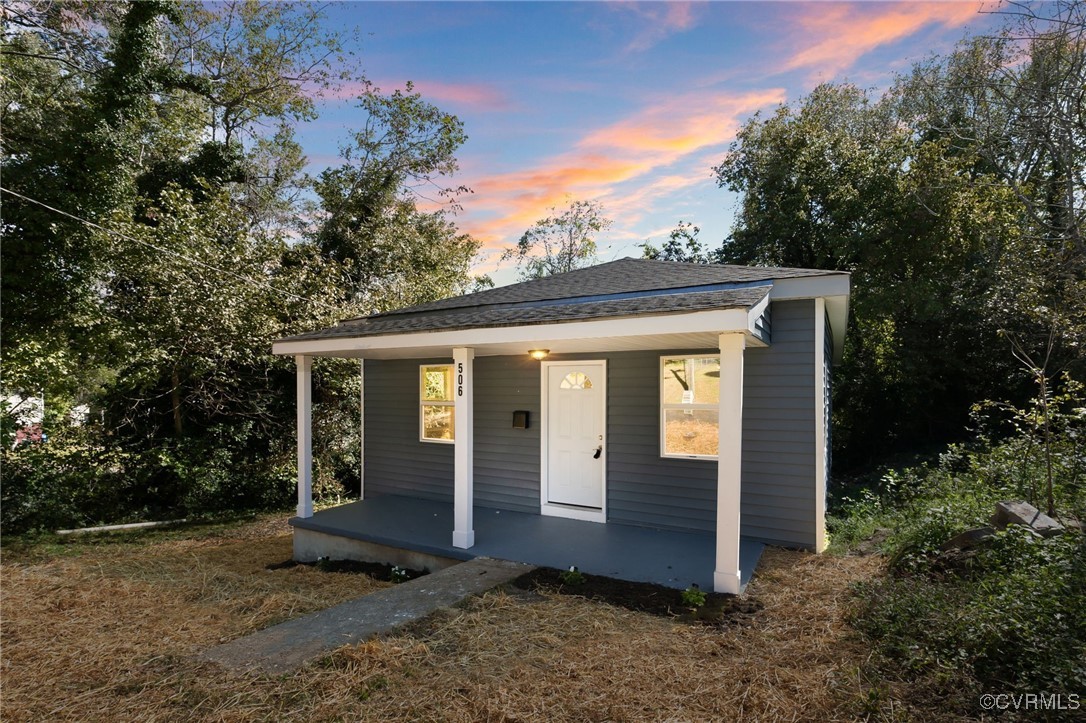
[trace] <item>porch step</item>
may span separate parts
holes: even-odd
[[[357,643],[391,631],[401,625],[423,618],[440,608],[454,605],[470,595],[478,594],[509,581],[534,569],[531,565],[486,558],[475,559],[345,602],[333,607],[271,627],[215,647],[202,654],[202,658],[235,669],[254,668],[274,673],[284,673],[296,669],[306,662],[347,644]]]

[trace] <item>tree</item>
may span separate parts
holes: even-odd
[[[455,153],[466,139],[461,121],[422,99],[409,82],[406,90],[384,95],[371,86],[359,97],[359,107],[365,115],[363,127],[340,149],[346,163],[322,172],[313,187],[319,199],[319,220],[311,238],[325,260],[338,264],[343,274],[342,301],[356,305],[366,313],[438,298],[462,291],[470,279],[467,271],[478,249],[477,241],[459,232],[451,220],[451,207],[431,212],[419,211],[418,200],[433,200],[423,193],[429,189],[450,198],[463,189],[447,188],[441,183],[458,169]]]
[[[996,178],[981,173],[975,154],[961,148],[953,152],[946,139],[924,139],[900,121],[893,94],[874,102],[867,93],[849,85],[823,85],[797,104],[783,106],[768,120],[757,116],[743,126],[728,155],[716,170],[719,184],[743,194],[741,211],[732,234],[719,253],[728,262],[845,270],[853,273],[852,319],[834,404],[840,460],[849,463],[848,449],[888,453],[895,445],[912,446],[923,439],[940,440],[962,431],[972,402],[1005,391],[1012,364],[1003,356],[998,324],[989,312],[994,273],[1004,240],[1016,236],[1018,211],[1013,193]]]
[[[5,502],[33,516],[38,503],[71,515],[71,499],[87,500],[95,519],[71,519],[78,524],[151,514],[281,505],[290,487],[293,365],[268,353],[272,340],[351,316],[447,295],[472,284],[469,268],[478,244],[454,225],[452,202],[436,212],[419,210],[419,199],[456,168],[455,152],[464,139],[462,123],[410,92],[362,94],[368,122],[354,137],[345,165],[320,178],[317,203],[307,203],[303,153],[294,138],[295,125],[315,116],[314,92],[341,79],[329,61],[338,57],[338,36],[321,30],[320,9],[271,3],[179,4],[163,1],[120,4],[43,2],[2,9],[17,20],[4,36],[0,112],[4,181],[4,392],[47,388],[48,410],[84,401],[94,404],[92,428],[50,428],[51,444],[10,468],[25,471],[53,455],[64,484],[40,475],[5,482]],[[358,468],[358,363],[323,359],[314,366],[316,484],[338,489]],[[306,210],[317,214],[318,224],[290,240]],[[73,493],[53,506],[26,491]],[[440,189],[451,202],[463,189]]]
[[[670,233],[668,239],[659,249],[647,242],[641,244],[644,258],[658,260],[705,264],[716,263],[723,263],[721,250],[711,251],[699,239],[700,228],[691,222],[681,221]]]
[[[526,280],[544,277],[592,265],[597,262],[597,248],[595,236],[610,227],[612,221],[605,217],[602,205],[591,201],[571,201],[566,209],[559,213],[556,207],[552,207],[550,216],[539,220],[523,234],[516,246],[506,249],[501,256],[501,261],[514,260],[520,271],[520,279]]]
[[[1061,1],[1039,5],[1007,2],[997,11],[1007,18],[1003,28],[996,36],[966,38],[952,54],[919,64],[897,84],[904,119],[924,137],[945,140],[953,152],[973,154],[980,171],[994,177],[1013,192],[1021,215],[1017,235],[1005,239],[1004,263],[995,269],[996,285],[992,306],[1001,310],[1003,329],[1023,341],[1032,355],[1039,355],[1053,332],[1057,357],[1080,356],[1086,333],[1086,179],[1086,3]]]

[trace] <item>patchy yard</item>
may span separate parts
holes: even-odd
[[[296,566],[268,569],[290,557],[290,540],[283,523],[264,521],[213,534],[179,539],[156,537],[145,543],[77,543],[58,548],[5,551],[3,563],[3,720],[451,720],[828,720],[861,718],[868,710],[887,713],[893,692],[866,680],[868,648],[844,622],[852,582],[872,578],[881,566],[880,558],[822,556],[768,549],[749,595],[763,607],[729,628],[692,626],[571,596],[522,591],[494,592],[438,614],[395,637],[341,649],[316,665],[286,677],[229,672],[192,656],[218,642],[388,585],[361,575]]]

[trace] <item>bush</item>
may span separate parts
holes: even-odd
[[[876,527],[888,527],[889,576],[860,586],[853,624],[873,641],[882,658],[885,675],[923,676],[934,690],[942,690],[957,701],[976,700],[981,692],[1072,693],[1086,690],[1086,543],[1075,529],[1045,540],[1026,528],[1012,525],[972,551],[943,553],[941,545],[963,531],[988,524],[997,501],[1024,498],[1044,510],[1048,501],[1048,477],[1050,468],[1056,517],[1086,517],[1086,452],[1079,443],[1085,420],[1079,386],[1068,382],[1063,407],[1051,407],[1053,436],[1045,449],[1024,410],[1011,410],[1015,433],[998,441],[981,434],[973,444],[952,446],[934,464],[886,474],[877,487],[853,494],[838,514],[836,545],[846,549]]]
[[[295,488],[295,472],[293,456],[271,454],[265,446],[254,441],[252,431],[244,424],[214,426],[198,438],[131,440],[105,434],[99,427],[55,427],[47,442],[22,444],[0,450],[0,462],[3,466],[3,485],[0,494],[0,524],[5,535],[64,528],[185,517],[203,517],[227,512],[278,509],[288,506]]]
[[[1010,526],[973,560],[967,575],[960,577],[909,574],[892,576],[857,588],[861,604],[853,620],[857,628],[872,639],[893,668],[930,677],[934,683],[951,689],[996,690],[1003,692],[1072,692],[1086,690],[1086,579],[1086,547],[1080,534],[1041,540],[1022,527]]]
[[[43,443],[24,443],[13,449],[5,446],[0,452],[0,463],[3,469],[3,484],[0,493],[0,523],[5,534],[90,525],[106,521],[130,521],[139,517],[141,512],[130,501],[145,482],[134,471],[141,467],[138,456],[117,447],[100,444],[93,429],[65,429]]]

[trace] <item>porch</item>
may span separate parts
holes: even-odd
[[[575,564],[582,572],[638,582],[650,582],[681,589],[695,582],[704,590],[713,590],[717,543],[714,534],[665,530],[614,523],[599,523],[474,506],[475,543],[469,550],[452,546],[451,532],[454,521],[454,504],[395,495],[383,495],[315,512],[311,517],[291,517],[297,542],[300,530],[340,538],[348,549],[353,542],[415,552],[438,563],[489,557],[563,569]],[[740,592],[747,585],[765,545],[744,537],[739,543]]]

